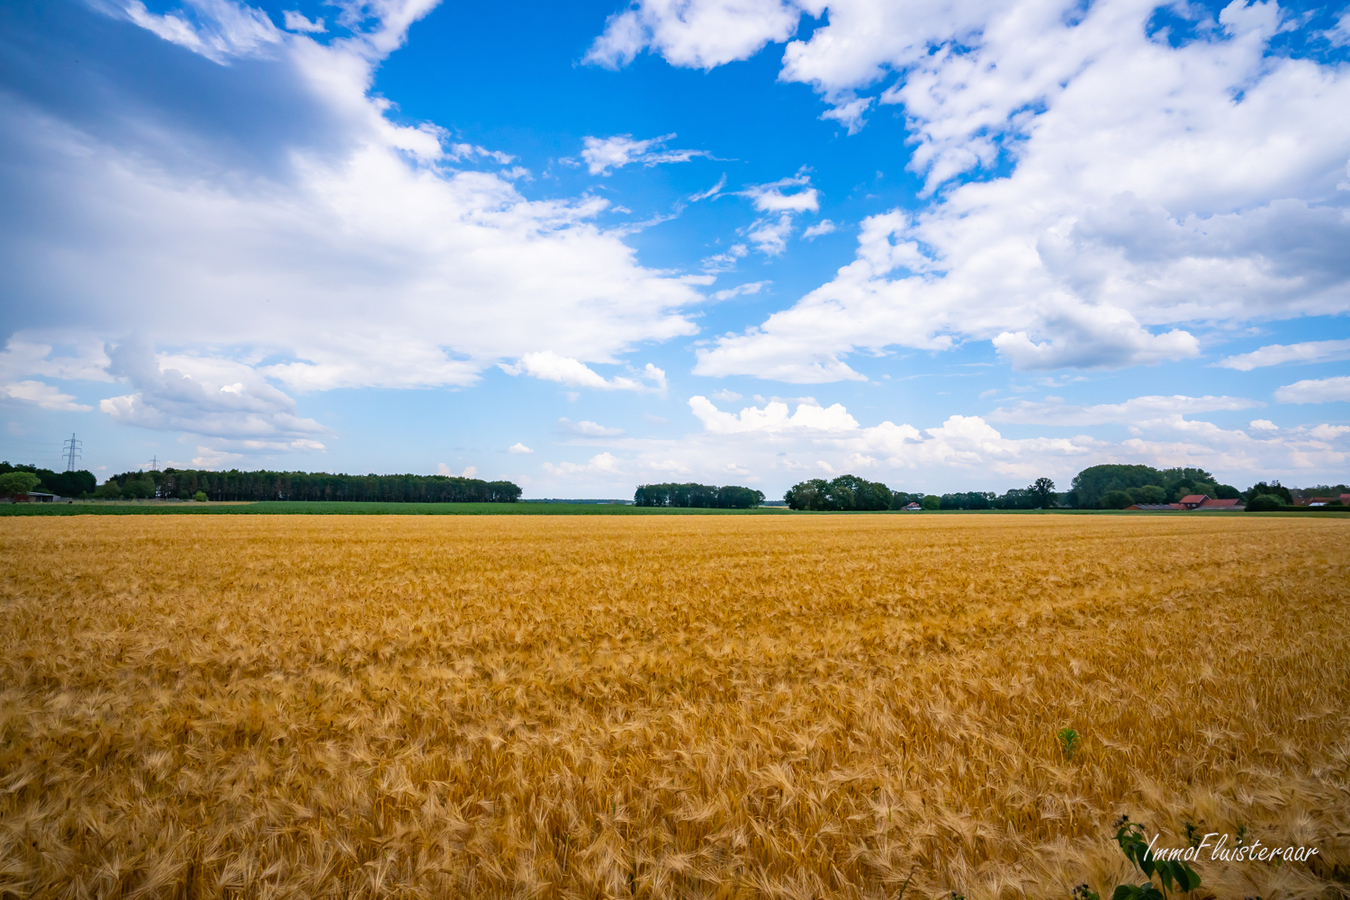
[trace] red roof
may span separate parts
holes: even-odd
[[[1241,500],[1237,499],[1206,499],[1200,506],[1201,509],[1233,508],[1243,505]]]
[[[1209,499],[1206,495],[1188,495],[1180,499],[1180,503],[1185,504],[1199,504],[1203,503]]]

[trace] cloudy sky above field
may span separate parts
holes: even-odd
[[[528,497],[628,497],[637,483],[671,480],[752,484],[775,496],[801,478],[853,472],[908,490],[1006,489],[1107,461],[1203,466],[1241,488],[1262,477],[1297,485],[1346,480],[1350,466],[1350,7],[1256,2],[1159,4],[1153,0],[670,0],[497,4],[396,0],[240,4],[232,0],[11,0],[0,7],[0,456],[52,466],[72,431],[84,441],[84,463],[102,476],[147,465],[470,474],[518,481]]]

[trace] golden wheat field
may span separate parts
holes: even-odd
[[[0,895],[17,897],[854,898],[1066,898],[1082,882],[1107,895],[1133,871],[1111,838],[1121,813],[1161,834],[1159,845],[1186,846],[1186,824],[1274,844],[1319,847],[1310,863],[1198,862],[1202,897],[1343,898],[1350,878],[1350,521],[1255,517],[885,516],[736,517],[91,517],[0,519]],[[1055,732],[1076,729],[1082,744],[1067,758]]]

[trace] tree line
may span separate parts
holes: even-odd
[[[766,498],[763,492],[746,487],[730,485],[721,487],[691,483],[664,483],[638,486],[634,495],[634,505],[648,507],[711,508],[736,509],[757,508]]]
[[[791,509],[825,511],[863,511],[900,510],[915,502],[925,509],[957,510],[1074,508],[1081,509],[1121,509],[1136,504],[1169,504],[1193,494],[1246,501],[1249,510],[1276,509],[1293,505],[1295,494],[1329,496],[1334,507],[1346,485],[1322,486],[1295,492],[1275,481],[1260,481],[1246,491],[1219,482],[1212,473],[1200,468],[1157,469],[1146,465],[1106,464],[1087,468],[1075,475],[1070,491],[1057,493],[1053,480],[1041,477],[1025,488],[1014,488],[1001,493],[977,491],[929,494],[902,491],[848,473],[829,480],[815,478],[792,485],[783,498]],[[522,489],[513,483],[448,476],[398,475],[356,475],[300,472],[179,470],[121,473],[100,486],[90,471],[61,472],[5,462],[0,463],[0,493],[7,496],[36,491],[71,497],[248,500],[424,502],[518,502]],[[635,506],[746,509],[763,504],[764,492],[744,486],[665,483],[639,486],[634,495]]]
[[[945,494],[940,496],[894,490],[879,482],[872,482],[850,474],[839,476],[832,480],[814,479],[798,483],[788,490],[784,498],[791,509],[825,511],[863,511],[900,510],[916,502],[923,509],[969,510],[974,509],[1023,509],[1050,508],[1058,504],[1053,481],[1043,477],[1024,489],[1011,489],[1001,496],[992,492],[962,492]]]
[[[1254,511],[1287,507],[1294,503],[1293,493],[1277,481],[1260,481],[1246,491],[1219,482],[1213,474],[1201,468],[1158,469],[1143,465],[1105,464],[1087,468],[1075,475],[1070,490],[1058,493],[1051,478],[1039,478],[1025,488],[1013,488],[1001,494],[980,491],[956,492],[939,495],[905,492],[852,475],[842,475],[832,480],[816,479],[800,482],[788,490],[784,498],[791,509],[826,511],[902,510],[914,502],[929,510],[1036,509],[1066,508],[1085,509],[1122,509],[1137,504],[1172,504],[1189,495],[1204,495],[1217,499],[1241,499]],[[1333,507],[1344,486],[1318,486],[1319,496],[1330,495]]]
[[[228,470],[223,472],[169,468],[162,471],[132,472],[115,475],[93,492],[95,496],[112,499],[129,498],[193,499],[199,492],[212,501],[354,501],[443,503],[452,502],[486,502],[513,503],[519,500],[521,488],[510,481],[492,481],[450,476],[405,474],[389,475],[356,475],[321,473]]]
[[[13,483],[16,488],[8,493],[25,493],[32,491],[55,494],[65,497],[78,497],[88,495],[94,491],[97,481],[93,473],[85,470],[60,472],[29,465],[12,465],[8,461],[0,462],[0,477],[18,473],[31,475],[36,480],[24,479],[11,479],[6,483]],[[18,490],[19,484],[32,484],[22,491]]]

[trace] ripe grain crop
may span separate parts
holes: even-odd
[[[1350,868],[1350,522],[1282,518],[926,516],[888,515],[684,518],[178,517],[0,520],[0,897],[873,898],[915,897],[1064,898],[1083,881],[1104,893],[1132,873],[1109,837],[1123,812],[1169,846],[1185,846],[1187,824],[1273,845],[1317,846],[1310,863],[1197,863],[1204,897],[1345,897]]]

